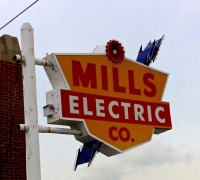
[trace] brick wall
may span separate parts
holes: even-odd
[[[0,180],[26,180],[26,163],[25,132],[18,132],[16,129],[17,124],[24,124],[24,112],[23,95],[22,72],[22,68],[20,63],[18,66],[18,81],[16,93],[16,103],[13,109],[14,103],[15,89],[16,81],[15,83],[16,77],[16,63],[13,63],[11,58],[16,54],[20,54],[20,50],[17,38],[7,35],[3,35],[5,36],[0,37],[0,172],[1,170],[5,159],[9,136],[9,132],[11,127],[12,121],[12,113],[15,108],[14,122],[13,123],[12,135],[10,141],[10,145],[9,149],[6,163],[2,174],[1,175]]]

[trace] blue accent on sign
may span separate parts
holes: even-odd
[[[75,163],[74,170],[76,170],[77,166],[81,164],[87,163],[88,161],[88,167],[90,166],[96,154],[97,153],[99,152],[102,145],[102,142],[98,141],[99,140],[94,140],[94,141],[86,143],[84,143],[83,147],[78,149],[78,150]]]
[[[152,43],[151,40],[143,51],[141,46],[139,51],[138,54],[136,61],[148,66],[149,66],[149,65],[152,61],[154,62],[157,56],[161,45],[164,38],[164,34],[162,37],[162,38],[155,41],[155,39]]]

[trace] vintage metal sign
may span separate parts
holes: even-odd
[[[169,103],[167,102],[162,102],[162,97],[168,77],[168,74],[152,68],[143,65],[125,57],[121,63],[114,63],[108,60],[106,54],[51,54],[45,58],[52,62],[52,67],[45,67],[45,69],[54,89],[53,91],[47,93],[48,122],[61,125],[69,125],[73,128],[82,130],[82,136],[76,136],[76,139],[84,143],[92,141],[96,139],[100,141],[104,144],[99,151],[108,156],[117,154],[151,140],[153,133],[158,134],[172,128]]]

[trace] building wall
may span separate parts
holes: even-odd
[[[12,61],[12,57],[16,54],[21,54],[20,51],[18,40],[16,37],[12,37],[8,35],[3,35],[5,36],[0,37],[0,180],[26,180],[26,157],[25,132],[19,132],[16,128],[17,124],[24,124],[24,111],[23,94],[22,73],[22,69],[21,64],[18,64],[18,83],[16,84],[17,65]],[[12,131],[10,138],[10,142],[8,146],[9,138],[9,135],[11,131],[11,125],[12,126]],[[6,158],[7,160],[5,166],[2,173],[1,172]],[[6,153],[9,145],[9,148],[7,158],[6,157]],[[15,88],[16,90],[16,96],[15,93]],[[16,103],[14,103],[14,98],[15,100]],[[12,114],[14,110],[14,115]],[[12,124],[12,120],[13,122],[13,127]]]

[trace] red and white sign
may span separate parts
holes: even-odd
[[[75,118],[86,119],[94,121],[97,120],[109,122],[116,122],[134,124],[149,125],[158,126],[162,127],[171,126],[170,112],[169,108],[169,104],[155,103],[139,101],[125,99],[109,97],[89,94],[70,91],[60,89],[61,93],[62,115],[63,118]]]

